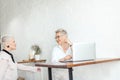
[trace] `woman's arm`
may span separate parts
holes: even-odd
[[[17,68],[21,70],[34,72],[39,72],[41,70],[40,67],[27,66],[26,66],[22,64],[19,64],[15,63],[17,64]]]
[[[60,59],[59,61],[63,61],[72,59],[72,55],[69,55],[65,56],[65,57]]]

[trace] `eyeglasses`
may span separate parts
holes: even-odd
[[[55,39],[57,39],[61,37],[62,36],[64,35],[58,35],[60,36],[56,36]]]

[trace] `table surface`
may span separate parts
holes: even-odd
[[[46,59],[43,59],[39,60],[26,60],[20,61],[17,63],[31,63],[42,62],[46,62]]]
[[[105,59],[102,58],[100,59],[91,60],[87,61],[83,61],[71,62],[63,62],[53,63],[51,62],[47,63],[49,62],[41,63],[36,63],[35,66],[45,67],[54,68],[70,68],[78,66],[88,65],[93,64],[103,63],[116,61],[120,61],[120,58],[105,58],[107,59],[103,58]]]

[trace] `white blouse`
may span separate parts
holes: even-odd
[[[17,74],[17,69],[30,71],[35,72],[37,71],[37,67],[25,66],[21,64],[13,63],[13,62],[10,55],[3,51],[1,51],[0,54],[0,64],[3,66],[0,66],[0,80],[17,80],[18,75]]]
[[[66,50],[66,54],[60,45],[57,45],[59,46],[55,46],[53,49],[52,56],[52,62],[55,62],[53,63],[58,62],[59,62],[60,59],[63,58],[68,55],[71,55],[71,48],[69,47],[67,51]],[[53,68],[53,80],[68,80],[68,71],[64,69],[59,69],[55,68],[54,70]]]
[[[56,46],[55,46],[52,53],[52,62],[59,62],[60,59],[65,57],[66,56],[71,54],[71,50],[69,46],[68,51],[67,49],[66,54],[60,45]]]

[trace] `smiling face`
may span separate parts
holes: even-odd
[[[57,34],[56,32],[56,37],[55,38],[58,44],[61,45],[63,42],[64,44],[67,38],[67,35],[64,34],[60,32],[58,32]]]

